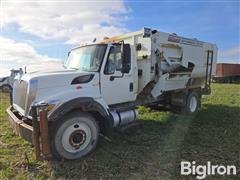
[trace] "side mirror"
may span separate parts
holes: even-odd
[[[131,68],[129,64],[126,64],[125,66],[124,64],[121,70],[122,73],[129,73],[129,72]]]
[[[122,68],[121,72],[124,73],[129,73],[129,72],[131,68],[131,53],[130,44],[123,44],[122,47],[123,45],[122,56]]]

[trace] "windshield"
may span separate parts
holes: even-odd
[[[82,71],[95,72],[99,71],[101,65],[105,52],[107,45],[89,45],[91,46],[86,46],[75,49],[71,51],[67,60],[64,66],[67,68],[82,70]]]

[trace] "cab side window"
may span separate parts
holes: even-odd
[[[117,71],[121,71],[122,67],[122,61],[121,50],[120,46],[114,46],[110,49],[107,61],[104,72],[106,74],[114,74],[116,70]]]

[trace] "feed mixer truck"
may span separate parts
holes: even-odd
[[[211,93],[210,85],[212,75],[216,72],[217,48],[215,44],[205,42],[159,31],[148,28],[144,28],[140,31],[109,38],[105,38],[101,41],[95,43],[74,48],[70,51],[67,59],[62,69],[54,70],[45,70],[26,74],[15,80],[12,95],[12,105],[8,108],[9,120],[16,133],[34,144],[38,157],[40,142],[43,155],[51,155],[58,158],[73,159],[79,158],[89,153],[96,147],[100,133],[110,138],[115,128],[128,125],[134,122],[138,116],[137,106],[146,106],[156,108],[164,107],[176,112],[188,114],[197,112],[201,103],[201,95]]]

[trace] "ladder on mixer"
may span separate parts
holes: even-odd
[[[207,58],[206,71],[205,82],[204,93],[206,94],[210,94],[211,92],[211,81],[212,73],[213,57],[213,52],[212,50],[208,50],[207,53]]]

